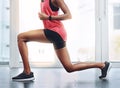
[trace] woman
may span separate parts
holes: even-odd
[[[97,63],[93,62],[89,63],[85,62],[73,64],[71,63],[70,59],[66,46],[66,41],[67,37],[65,29],[61,21],[63,20],[70,19],[71,19],[71,14],[69,9],[65,3],[64,0],[43,0],[41,6],[41,13],[38,13],[39,18],[43,21],[44,27],[44,29],[32,30],[27,32],[21,33],[18,36],[18,45],[19,51],[21,55],[24,67],[24,69],[22,73],[17,76],[12,78],[13,80],[20,81],[27,81],[34,80],[34,75],[30,68],[28,60],[28,51],[27,47],[26,42],[33,41],[43,42],[48,43],[53,43],[55,51],[59,59],[66,71],[70,73],[70,72],[79,71],[91,68],[98,68],[100,69],[102,74],[101,75],[99,78],[105,78],[107,74],[108,70],[110,67],[111,66],[109,62],[101,63]],[[59,9],[61,9],[63,12],[63,14],[58,14]]]

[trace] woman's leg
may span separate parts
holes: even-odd
[[[78,71],[91,68],[99,68],[100,69],[104,68],[105,64],[104,63],[100,63],[90,62],[92,63],[88,62],[90,63],[86,62],[79,63],[73,64],[71,63],[69,55],[66,47],[65,47],[61,49],[56,49],[56,53],[63,66],[66,70],[67,72],[71,72]]]
[[[30,74],[31,70],[30,69],[28,58],[28,49],[26,43],[27,42],[32,41],[45,42],[49,42],[46,38],[44,34],[44,31],[39,29],[38,30],[34,30],[22,33],[21,32],[18,36],[18,45],[19,51],[21,55],[22,61],[23,61],[24,71],[26,74]]]

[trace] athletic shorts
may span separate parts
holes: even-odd
[[[66,45],[66,43],[58,33],[48,29],[44,29],[44,32],[47,39],[52,43],[53,43],[53,44],[55,48],[56,49],[60,49],[65,47]]]

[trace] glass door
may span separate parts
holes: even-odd
[[[5,63],[7,63],[8,64],[10,56],[9,55],[9,41],[10,27],[10,22],[9,24],[10,18],[10,9],[9,11],[10,5],[10,0],[0,0],[0,64]]]
[[[113,63],[117,63],[116,64],[120,62],[120,0],[108,0],[108,20],[109,26],[108,24],[109,28],[109,60],[113,62]],[[119,65],[120,64],[116,65],[119,66]]]
[[[64,24],[68,35],[67,46],[71,59],[72,62],[83,61],[95,61],[95,39],[95,17],[96,19],[95,13],[96,9],[95,8],[95,4],[96,4],[95,0],[64,0],[70,9],[70,10],[72,14],[72,19],[67,21],[63,21]],[[16,1],[17,5],[12,2],[13,6],[13,9],[19,9],[16,11],[19,11],[17,15],[19,16],[19,19],[14,19],[17,26],[18,29],[16,31],[17,33],[11,35],[13,40],[16,40],[14,36],[13,35],[17,36],[17,34],[23,32],[36,29],[40,29],[43,28],[43,24],[42,23],[39,19],[38,17],[38,13],[40,10],[40,0],[20,0],[18,1],[20,2]],[[52,44],[48,44],[35,42],[29,42],[28,44],[27,42],[29,53],[29,59],[32,66],[41,66],[43,67],[50,66],[48,67],[52,66],[57,67],[55,66],[60,66],[60,65],[57,58],[53,48]],[[14,59],[12,59],[13,62],[19,64],[21,63],[21,58],[19,55],[19,60],[15,60],[17,57],[18,59],[19,52],[16,52],[16,49],[14,48],[10,48],[16,53],[14,57],[13,53],[10,55],[12,55]],[[12,47],[17,46],[17,44],[12,44]],[[13,13],[15,12],[13,11],[12,11]],[[61,10],[60,13],[61,15]],[[17,20],[17,24],[16,22]],[[13,31],[12,33],[14,33]],[[18,8],[15,8],[16,7]],[[11,65],[12,67],[12,64]]]

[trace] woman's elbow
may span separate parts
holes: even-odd
[[[71,14],[67,14],[67,19],[72,19],[72,15]]]

